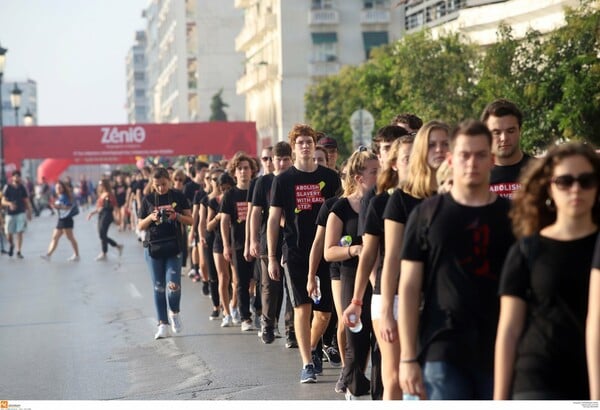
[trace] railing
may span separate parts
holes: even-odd
[[[339,72],[341,66],[339,62],[320,61],[310,62],[308,68],[309,76],[314,77],[319,77],[333,75]]]
[[[309,11],[308,20],[309,25],[320,25],[339,24],[339,13],[337,10],[327,9],[316,9]]]
[[[375,24],[390,23],[390,11],[383,9],[368,9],[361,12],[360,20],[361,24]]]

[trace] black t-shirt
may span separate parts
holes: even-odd
[[[216,197],[208,199],[207,196],[207,213],[209,208],[214,212],[213,219],[218,214],[220,209],[220,205],[219,201]],[[212,232],[214,233],[214,242],[219,244],[222,248],[222,239],[221,235],[220,224],[217,224],[215,228]],[[207,216],[207,223],[211,221],[208,218],[208,213]]]
[[[220,212],[229,215],[231,220],[231,228],[230,245],[232,249],[239,250],[244,248],[245,242],[245,226],[247,218],[248,204],[246,201],[247,195],[247,190],[244,190],[234,187],[223,195],[223,199],[221,205]]]
[[[500,196],[511,199],[514,191],[518,190],[521,185],[518,181],[520,174],[522,170],[532,158],[532,157],[524,153],[522,159],[516,164],[505,166],[494,166],[491,172],[490,179],[490,190]]]
[[[155,208],[162,209],[168,212],[176,212],[182,214],[185,209],[189,210],[190,208],[188,201],[180,191],[170,189],[167,193],[160,195],[154,192],[147,195],[143,198],[142,203],[138,212],[138,217],[142,220],[153,212]],[[149,235],[149,239],[153,239],[161,237],[167,237],[173,235],[176,229],[181,229],[181,224],[175,220],[171,220],[161,223],[159,219],[158,223],[153,222],[148,229]]]
[[[267,224],[270,200],[271,196],[271,190],[274,174],[270,173],[257,178],[254,188],[251,202],[253,207],[261,208],[261,221],[259,234],[260,236],[260,249],[261,255],[267,255]],[[282,237],[283,239],[281,229],[276,254],[279,258],[281,255]]]
[[[584,332],[587,314],[590,272],[596,243],[597,233],[571,241],[561,241],[541,236],[534,237],[536,245],[522,248],[519,244],[523,239],[511,247],[503,269],[499,289],[499,295],[511,295],[524,300],[527,304],[527,314],[524,328],[517,349],[513,389],[514,393],[530,391],[550,391],[561,394],[563,400],[589,400],[589,394]],[[523,254],[523,249],[535,249],[527,251],[527,255]]]
[[[255,188],[257,181],[260,177],[258,178],[253,178],[250,182],[248,190],[247,198],[247,202],[252,204],[252,200],[254,193]]]
[[[328,198],[322,205],[317,216],[316,225],[326,228],[327,220],[332,207],[339,199],[336,195],[335,197]],[[323,256],[319,264],[318,271],[321,272],[329,272],[332,267],[338,271],[340,262],[327,262]]]
[[[127,184],[123,183],[116,183],[114,186],[114,191],[117,204],[120,207],[124,206],[124,205],[126,201],[126,197],[128,188]]]
[[[359,217],[358,213],[353,210],[348,199],[344,197],[336,201],[331,208],[330,212],[335,214],[342,222],[343,226],[341,236],[347,236],[351,237],[351,245],[362,245],[362,236],[358,235],[358,231]],[[355,276],[358,265],[358,256],[355,256],[347,260],[340,261],[340,273],[346,275]]]
[[[306,265],[316,230],[315,222],[321,205],[326,199],[335,196],[340,186],[340,180],[338,174],[331,169],[320,166],[313,172],[303,172],[293,166],[273,179],[271,205],[272,206],[281,208],[285,217],[283,253],[285,261],[290,260],[297,265]]]
[[[197,202],[195,202],[195,198],[198,191],[202,191],[205,195],[206,194],[202,188],[201,189],[201,185],[190,179],[189,182],[186,183],[183,188],[183,192],[185,196],[188,200],[190,204],[190,205],[197,204]]]
[[[194,205],[198,205],[205,208],[206,216],[208,217],[209,202],[209,198],[207,194],[202,195],[198,194],[205,191],[197,191],[194,200]],[[210,244],[214,241],[215,231],[209,231],[207,230],[205,234],[205,239],[208,244]],[[198,212],[202,212],[201,208]],[[218,213],[218,209],[214,212]],[[199,224],[199,219],[198,222]]]
[[[423,287],[425,292],[423,309],[420,320],[419,342],[426,361],[448,361],[460,366],[489,371],[493,368],[494,345],[499,312],[498,283],[503,263],[509,248],[514,241],[508,216],[509,200],[499,197],[491,204],[478,207],[465,206],[456,202],[450,193],[426,199],[410,213],[405,230],[402,252],[402,260],[420,261],[424,263]],[[440,201],[428,230],[427,239],[428,249],[423,248],[422,227],[428,225],[423,211],[429,201]]]
[[[6,211],[8,215],[15,215],[23,213],[26,211],[25,201],[28,200],[28,194],[26,189],[24,185],[20,184],[15,187],[13,184],[8,184],[4,186],[3,193],[3,197],[7,200],[12,202],[16,202],[16,207],[13,211],[10,207],[6,207]]]
[[[379,262],[376,271],[375,285],[373,289],[373,294],[381,295],[381,276],[385,247],[383,214],[387,203],[390,196],[388,192],[383,192],[371,198],[369,202],[365,216],[364,230],[364,234],[368,234],[379,238]]]
[[[376,189],[372,188],[361,198],[358,225],[358,235],[362,236],[364,234],[365,230],[366,217],[369,204],[371,200],[376,194]]]

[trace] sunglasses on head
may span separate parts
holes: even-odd
[[[566,190],[571,188],[576,181],[582,189],[592,189],[598,185],[598,179],[595,173],[583,173],[576,177],[572,175],[568,174],[553,177],[551,181],[558,189],[562,190]]]

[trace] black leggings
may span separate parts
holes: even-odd
[[[99,214],[98,224],[98,228],[99,236],[101,241],[102,251],[103,253],[107,253],[109,243],[113,247],[117,246],[116,242],[108,236],[108,231],[113,221],[112,213],[108,214],[110,213],[103,211]]]
[[[207,247],[201,247],[206,264],[208,272],[207,273],[209,278],[211,301],[212,299],[213,306],[217,307],[220,306],[220,300],[218,286],[219,288],[218,274],[214,260],[213,254],[212,252],[214,240],[214,235],[207,235],[206,237]]]

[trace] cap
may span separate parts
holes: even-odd
[[[326,148],[338,148],[338,145],[336,140],[330,137],[324,137],[320,139],[319,139],[317,143],[317,144]]]

